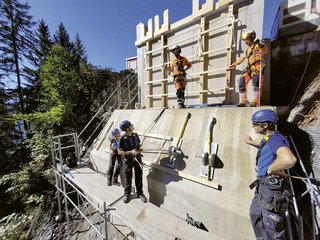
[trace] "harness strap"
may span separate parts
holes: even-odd
[[[251,66],[252,66],[258,62],[264,62],[264,59],[263,61],[262,56],[260,56],[260,60],[258,60],[254,62],[251,65],[249,61],[249,60],[252,55],[253,55],[255,46],[259,44],[258,43],[254,43],[254,45],[251,49],[249,53],[246,54],[247,62],[247,68],[245,69],[249,69],[246,71],[251,72]]]
[[[249,186],[251,190],[259,184],[269,184],[274,185],[280,182],[281,181],[285,180],[284,179],[282,176],[278,175],[267,175],[269,176],[260,177],[251,183]]]

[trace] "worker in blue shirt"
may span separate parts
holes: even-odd
[[[256,238],[262,240],[285,239],[286,233],[284,223],[284,214],[288,207],[288,203],[290,194],[287,185],[287,181],[284,176],[283,170],[289,169],[294,166],[296,159],[290,149],[288,141],[283,135],[276,131],[276,126],[278,119],[277,113],[269,109],[264,109],[258,111],[253,114],[251,120],[255,133],[262,135],[262,138],[254,140],[248,136],[242,137],[245,143],[258,148],[256,162],[257,180],[250,185],[251,189],[256,187],[255,193],[250,208],[250,219]]]
[[[118,151],[119,155],[124,156],[123,162],[124,166],[125,184],[124,193],[124,197],[123,199],[124,203],[128,203],[130,201],[132,184],[132,171],[134,168],[135,174],[135,179],[136,193],[137,197],[141,199],[142,202],[147,202],[147,199],[143,193],[143,181],[142,177],[143,175],[142,166],[142,162],[139,136],[133,132],[134,128],[131,122],[127,120],[123,120],[119,125],[120,129],[125,132],[120,138]]]
[[[119,128],[115,128],[111,131],[111,135],[109,136],[110,144],[109,148],[110,148],[108,152],[110,153],[109,168],[108,166],[107,176],[108,186],[115,185],[120,186],[120,184],[118,181],[118,179],[120,172],[122,164],[121,156],[118,153],[118,142],[121,135],[120,132]]]

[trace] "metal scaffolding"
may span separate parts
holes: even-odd
[[[60,221],[62,218],[62,199],[63,197],[65,217],[67,224],[67,238],[70,239],[70,225],[69,206],[72,205],[77,211],[90,225],[102,239],[108,240],[108,233],[107,222],[110,222],[110,211],[115,210],[115,208],[107,207],[105,201],[103,204],[103,210],[101,210],[91,201],[69,180],[72,176],[66,164],[63,152],[68,149],[72,149],[78,162],[80,161],[78,143],[78,138],[76,133],[71,133],[73,134],[68,134],[56,136],[52,138],[52,156],[56,188],[57,190],[57,194],[59,217]],[[80,207],[86,204],[93,208],[95,213],[98,213],[94,216],[99,216],[98,220],[93,218],[93,213],[88,211],[88,207]],[[76,201],[73,200],[72,194],[76,194]],[[62,146],[62,143],[66,143],[70,145]]]

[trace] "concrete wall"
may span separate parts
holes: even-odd
[[[283,0],[280,5],[277,18],[273,27],[272,31],[272,35],[281,38],[299,34],[309,32],[315,30],[319,26],[320,22],[319,14],[320,4],[320,0]]]
[[[272,93],[271,104],[277,106],[282,106],[294,103],[293,99],[296,94],[295,102],[297,101],[305,89],[318,73],[320,64],[320,46],[319,32],[309,32],[309,33],[283,38],[272,42],[272,76],[271,89]]]
[[[242,108],[223,107],[219,108],[187,109],[183,110],[173,109],[166,109],[158,121],[148,133],[164,136],[171,136],[176,140],[180,132],[181,127],[188,113],[191,112],[191,118],[186,127],[181,147],[184,157],[177,160],[176,172],[194,177],[196,181],[191,181],[187,178],[179,177],[156,168],[144,168],[144,191],[151,203],[169,211],[180,218],[185,219],[187,213],[196,220],[201,221],[209,231],[214,233],[224,239],[254,239],[248,213],[253,193],[248,186],[255,178],[256,172],[254,172],[256,149],[243,143],[241,139],[243,135],[248,134],[254,138],[257,137],[251,127],[250,116],[259,108]],[[144,110],[116,110],[103,130],[97,142],[99,144],[104,135],[110,134],[106,130],[110,125],[117,126],[124,119],[129,119],[134,125],[137,132],[144,133],[154,122],[161,110],[151,109]],[[208,186],[199,183],[206,178],[200,176],[201,158],[197,157],[207,150],[208,130],[213,116],[218,120],[213,131],[213,142],[218,144],[217,164],[213,181],[221,185],[221,191]],[[97,170],[105,173],[108,163],[108,155],[104,150],[107,146],[109,140],[105,139],[99,149],[93,149],[90,156]],[[151,138],[145,138],[142,149],[159,149],[165,140]],[[155,162],[159,156],[160,164],[167,160],[168,156],[165,151],[161,155],[157,153],[143,153],[145,162]],[[164,150],[172,145],[173,141],[167,141],[164,146]]]
[[[159,23],[159,16],[149,19],[147,28],[142,22],[137,25],[137,38],[136,43],[137,49],[139,85],[141,89],[141,107],[164,107],[176,105],[175,90],[172,79],[164,70],[173,57],[169,50],[178,43],[182,48],[182,55],[188,58],[193,66],[188,72],[188,83],[186,92],[188,105],[208,103],[238,103],[238,80],[245,63],[238,67],[236,71],[226,71],[227,66],[238,58],[245,51],[246,46],[240,39],[242,31],[254,29],[260,39],[262,35],[264,7],[264,0],[234,1],[219,1],[215,3],[211,0],[207,0],[204,4],[200,4],[198,0],[193,0],[193,9],[191,15],[174,23],[169,23],[169,11],[165,10],[163,14],[163,24]],[[263,104],[269,104],[269,57],[267,57],[266,77],[262,99]],[[226,87],[230,90],[229,98],[227,94]]]

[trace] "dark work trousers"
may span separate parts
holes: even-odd
[[[108,183],[113,183],[118,182],[118,176],[119,176],[122,164],[122,160],[120,155],[116,154],[114,154],[114,155],[110,157],[109,165],[108,169],[107,174]]]
[[[176,92],[178,107],[184,107],[185,101],[185,90],[179,89],[178,88]]]
[[[253,229],[257,240],[275,240],[286,239],[285,226],[285,218],[284,220],[285,212],[288,207],[288,199],[284,197],[284,189],[282,185],[278,183],[273,185],[265,184],[258,184],[255,191],[254,197],[251,204],[250,209],[250,218]]]
[[[251,77],[250,77],[255,91],[259,91],[259,78],[260,74],[256,74]],[[242,92],[246,92],[246,78],[245,76],[241,76],[239,80],[239,91]]]
[[[142,163],[142,161],[141,157],[136,157],[137,161],[134,160],[133,157],[131,157],[127,159],[124,159],[124,167],[125,181],[125,185],[124,194],[127,196],[131,194],[132,182],[132,173],[134,168],[135,174],[135,178],[136,192],[138,196],[142,195],[143,193],[143,191],[142,186],[143,188],[142,178],[143,172],[138,162]]]

